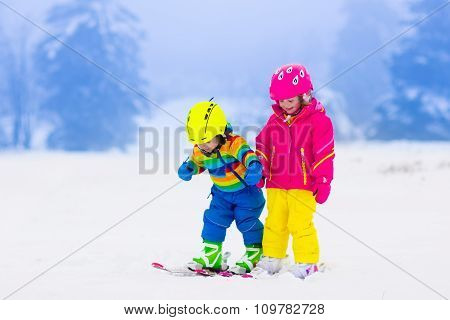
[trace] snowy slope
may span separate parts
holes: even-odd
[[[327,272],[304,282],[285,274],[276,279],[258,280],[234,278],[176,278],[150,268],[152,260],[172,264],[183,263],[199,252],[202,212],[208,204],[209,178],[204,174],[189,183],[182,182],[166,193],[11,297],[11,299],[303,299],[435,299],[439,296],[390,264],[322,217],[315,217],[321,243],[322,259],[331,268]],[[4,154],[0,155],[0,216],[0,295],[4,297],[156,196],[179,181],[174,171],[169,175],[139,175],[137,154],[66,154],[50,153]],[[446,296],[450,296],[450,259],[448,255],[450,215],[447,200],[450,177],[450,144],[434,144],[392,143],[394,144],[337,145],[335,189],[328,203],[318,208],[321,214]],[[232,225],[224,249],[232,251],[235,260],[244,252],[240,235]]]

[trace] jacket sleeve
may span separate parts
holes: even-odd
[[[256,138],[256,153],[259,159],[263,166],[263,177],[269,177],[270,164],[271,152],[271,142],[269,128],[269,124],[266,124]]]
[[[236,138],[234,139],[232,144],[230,150],[233,156],[239,161],[247,168],[250,164],[250,163],[255,161],[259,162],[259,160],[254,151],[249,146],[244,138],[240,136],[236,136]]]
[[[193,170],[193,174],[196,175],[196,174],[200,174],[205,171],[205,168],[201,159],[200,154],[202,152],[196,150],[197,147],[194,147],[194,149],[188,161],[188,166]]]
[[[311,173],[317,183],[323,183],[330,184],[333,179],[333,161],[335,157],[334,146],[334,135],[333,126],[330,118],[324,114],[320,114],[317,118],[312,132],[313,146],[313,153],[314,161],[311,166]]]

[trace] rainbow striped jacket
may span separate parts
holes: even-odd
[[[190,167],[194,170],[194,174],[199,174],[208,169],[212,181],[219,190],[226,192],[235,192],[244,189],[246,186],[235,175],[231,169],[232,169],[244,180],[246,169],[251,162],[255,161],[260,162],[254,151],[250,147],[244,138],[235,134],[228,134],[225,142],[219,150],[222,160],[219,158],[218,154],[214,154],[210,157],[203,154],[196,144],[194,147],[193,152],[188,161]]]

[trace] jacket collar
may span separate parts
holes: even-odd
[[[313,98],[311,102],[311,103],[306,106],[304,106],[302,110],[297,115],[293,116],[293,121],[291,124],[300,118],[305,118],[310,116],[318,112],[324,112],[325,114],[325,109],[321,103],[315,98]],[[286,117],[283,110],[278,103],[272,105],[273,112],[274,112],[277,117],[283,121],[284,121]]]

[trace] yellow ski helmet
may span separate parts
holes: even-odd
[[[199,144],[206,143],[212,140],[215,136],[224,134],[227,126],[227,122],[225,114],[219,105],[212,101],[204,101],[195,104],[189,111],[186,122],[186,131],[189,141],[193,144]]]

